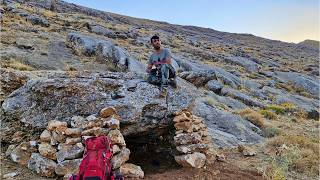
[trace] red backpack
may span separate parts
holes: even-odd
[[[85,140],[85,145],[86,149],[83,156],[83,159],[80,165],[78,175],[70,177],[69,180],[113,180],[115,179],[112,170],[110,161],[112,156],[112,146],[111,141],[108,137],[104,136],[99,136],[101,137],[92,137]]]

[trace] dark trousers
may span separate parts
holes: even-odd
[[[169,78],[169,65],[165,64],[163,64],[152,70],[151,71],[147,80],[149,83],[157,85],[160,85],[161,88],[166,87],[168,86]]]

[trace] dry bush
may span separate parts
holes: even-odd
[[[276,113],[277,114],[284,114],[286,111],[287,110],[283,107],[279,105],[270,105],[266,107],[266,110],[270,110]]]
[[[260,114],[260,113],[249,108],[246,108],[246,109],[238,111],[237,114],[238,114],[242,117],[249,121],[255,125],[261,128],[265,127],[264,126],[264,119],[263,115]]]
[[[264,137],[270,138],[281,134],[282,133],[281,129],[273,127],[267,127],[263,129],[263,133]]]
[[[277,136],[267,143],[274,147],[279,147],[284,144],[289,147],[276,157],[279,162],[276,164],[280,165],[279,161],[280,162],[285,162],[287,167],[286,171],[290,170],[294,170],[300,173],[305,173],[311,176],[314,176],[319,174],[318,164],[320,159],[319,156],[319,143],[317,139],[313,139],[300,135],[285,135],[281,136]]]
[[[22,62],[18,61],[11,60],[7,62],[2,65],[3,68],[9,68],[22,71],[31,71],[35,69],[31,66]]]
[[[43,13],[43,16],[47,17],[45,18],[50,18],[55,16],[57,14],[54,12],[49,10],[45,10],[41,13]]]
[[[277,117],[277,116],[274,112],[267,110],[260,110],[260,112],[259,110],[260,114],[262,114],[265,118],[272,119],[276,119]]]

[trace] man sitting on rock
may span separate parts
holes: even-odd
[[[160,38],[156,35],[155,35],[151,37],[151,43],[154,48],[154,53],[150,56],[147,68],[147,71],[149,75],[148,78],[148,82],[152,84],[160,85],[160,88],[162,92],[166,92],[166,89],[169,83],[175,88],[176,86],[176,73],[174,69],[171,64],[171,54],[169,50],[169,49],[161,47],[161,43]]]

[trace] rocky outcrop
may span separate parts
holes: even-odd
[[[317,100],[298,95],[292,94],[287,92],[280,89],[276,89],[268,86],[264,86],[261,90],[260,93],[270,99],[275,99],[275,103],[278,104],[287,103],[291,103],[297,107],[298,109],[302,109],[303,111],[307,112],[309,118],[318,119],[319,115],[319,104]]]
[[[296,89],[301,89],[309,93],[316,98],[320,99],[319,98],[319,92],[320,90],[319,79],[311,77],[310,76],[299,73],[291,72],[275,72],[274,77],[279,81],[287,84],[292,83]]]
[[[238,65],[244,67],[247,71],[252,72],[257,72],[259,68],[259,64],[257,64],[257,63],[253,61],[248,58],[242,57],[231,56],[224,59],[224,60],[229,63],[236,65]]]
[[[209,134],[213,141],[215,146],[226,147],[234,147],[240,144],[251,143],[258,143],[263,141],[265,139],[261,135],[261,130],[257,127],[249,122],[241,118],[240,116],[220,110],[213,105],[206,103],[206,98],[200,98],[195,101],[195,103],[191,113],[195,114],[195,115],[203,118],[206,126],[207,126]]]
[[[231,86],[232,88],[236,88],[240,86],[241,84],[241,80],[236,76],[228,72],[221,68],[215,67],[210,68],[206,67],[204,69],[200,70],[185,71],[178,75],[182,78],[194,84],[198,87],[200,86],[204,86],[205,84],[211,80],[218,80],[224,84],[227,85]],[[185,62],[186,64],[190,64],[190,62]]]
[[[266,106],[265,104],[260,101],[245,94],[239,91],[229,88],[223,88],[221,94],[228,96],[234,99],[236,99],[243,102],[245,104],[249,106],[254,106],[262,108]]]
[[[46,27],[49,27],[50,25],[47,19],[46,19],[35,14],[31,15],[28,15],[26,18],[27,21],[29,21],[34,25],[38,25]]]
[[[129,71],[138,73],[143,74],[145,71],[145,65],[140,62],[132,57],[131,57],[129,53],[122,48],[113,44],[112,41],[106,40],[100,40],[93,37],[87,36],[82,34],[74,33],[69,33],[66,39],[66,44],[74,50],[78,55],[82,54],[86,56],[96,56],[97,60],[98,61],[107,63],[111,65],[115,68],[122,71]]]
[[[171,90],[168,106],[170,110],[166,111],[166,103],[165,98],[159,97],[160,91],[157,87],[146,82],[138,76],[128,73],[101,73],[77,74],[74,78],[70,78],[65,72],[60,74],[56,74],[54,78],[50,77],[29,80],[24,86],[14,92],[6,99],[2,105],[3,110],[8,117],[12,118],[12,114],[23,122],[35,127],[43,128],[46,127],[49,119],[54,119],[67,122],[71,122],[71,118],[75,115],[88,116],[102,108],[108,106],[114,106],[119,110],[119,114],[122,119],[122,123],[123,127],[122,132],[126,135],[145,132],[159,126],[159,123],[166,113],[169,115],[176,111],[189,106],[192,101],[197,90],[193,88],[183,88],[176,90]],[[179,81],[181,86],[189,86],[183,81]],[[116,94],[123,93],[123,97]]]

